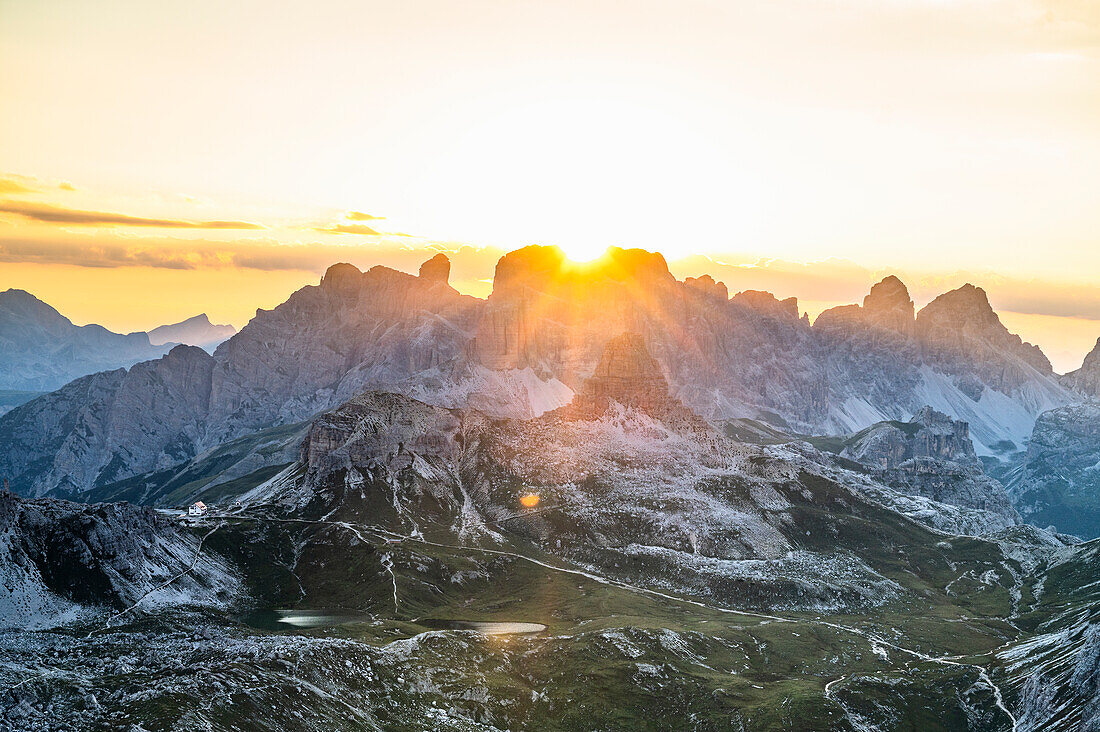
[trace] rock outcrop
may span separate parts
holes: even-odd
[[[100,371],[129,366],[137,362],[162,356],[169,348],[153,344],[146,333],[117,334],[97,325],[76,326],[52,307],[25,291],[12,289],[0,293],[0,390],[45,391],[54,390],[79,377]]]
[[[983,530],[993,531],[1016,524],[1019,518],[1003,486],[985,473],[970,440],[968,425],[925,406],[907,422],[887,422],[879,423],[846,438],[841,455],[865,465],[879,481],[906,494],[930,498],[940,503],[979,510],[986,513]]]
[[[915,459],[928,459],[953,462],[964,465],[979,465],[969,434],[969,426],[964,422],[955,420],[926,406],[920,410],[907,422],[885,422],[876,424],[850,438],[842,454],[847,457],[870,466],[886,470],[893,469],[906,462]]]
[[[439,253],[423,263],[419,269],[418,276],[426,281],[439,283],[447,285],[449,281],[450,266],[450,262],[446,255]]]

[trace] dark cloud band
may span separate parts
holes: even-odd
[[[240,221],[193,221],[140,217],[115,213],[70,209],[43,204],[8,201],[0,201],[0,213],[6,213],[43,223],[47,223],[92,226],[117,226],[159,228],[202,229],[225,230],[253,230],[265,228],[258,224]]]

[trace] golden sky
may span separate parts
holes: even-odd
[[[1100,4],[1089,0],[725,0],[540,2],[497,1],[311,2],[0,0],[0,288],[28,288],[77,322],[98,322],[118,330],[143,329],[201,312],[241,327],[258,307],[271,307],[337,260],[414,269],[430,248],[454,252],[456,287],[483,296],[498,253],[530,242],[555,243],[582,258],[613,244],[663,251],[679,276],[710,270],[734,291],[758,287],[801,298],[810,312],[833,303],[858,301],[876,275],[897,271],[920,303],[967,279],[986,288],[1007,324],[1045,349],[1060,370],[1074,368],[1100,333],[1100,34]]]

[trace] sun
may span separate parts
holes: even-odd
[[[569,260],[575,263],[585,263],[593,261],[604,255],[607,251],[607,247],[596,244],[590,244],[582,242],[559,244],[559,246]]]

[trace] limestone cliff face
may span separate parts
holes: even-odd
[[[647,350],[642,336],[637,333],[626,333],[608,340],[603,353],[592,375],[585,383],[582,393],[583,398],[598,400],[614,400],[625,405],[639,404],[644,405],[668,399],[668,386],[659,366]]]
[[[682,286],[670,275],[662,255],[636,250],[610,249],[607,258],[585,266],[568,262],[558,248],[531,246],[505,255],[497,265],[493,291],[486,304],[485,313],[478,328],[474,349],[481,363],[492,369],[532,368],[539,373],[553,373],[569,384],[579,384],[592,370],[607,338],[623,332],[643,332],[659,310],[675,319],[684,308],[677,292]]]
[[[755,415],[763,408],[806,424],[822,421],[828,409],[824,373],[812,362],[814,349],[809,324],[798,319],[794,298],[781,302],[767,293],[742,293],[727,301],[725,285],[706,276],[681,283],[671,275],[661,255],[637,250],[610,249],[607,258],[588,265],[574,265],[553,247],[529,247],[506,255],[498,265],[493,288],[472,349],[482,364],[495,369],[530,367],[543,374],[553,374],[577,390],[594,371],[608,340],[625,332],[641,334],[651,355],[661,364],[673,394],[702,416]]]
[[[597,419],[606,414],[617,405],[637,410],[676,429],[685,430],[708,431],[707,424],[670,394],[669,387],[659,364],[650,354],[643,337],[637,333],[624,333],[609,340],[591,377],[587,379],[571,404],[548,415],[564,419]]]

